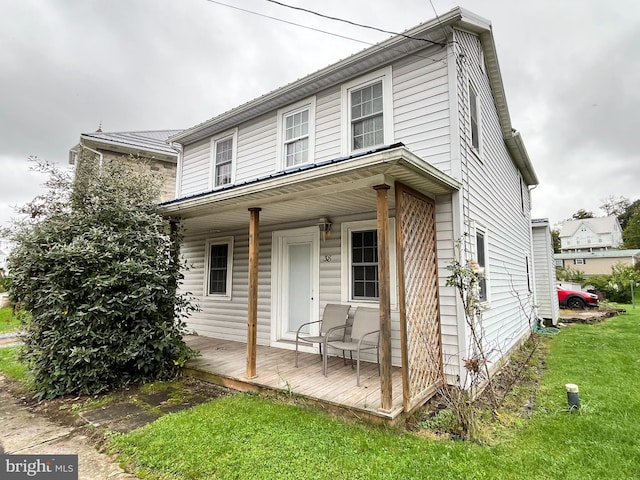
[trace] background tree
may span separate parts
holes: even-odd
[[[619,218],[624,213],[631,203],[629,199],[623,196],[615,197],[613,195],[609,195],[609,196],[601,200],[602,204],[601,203],[600,209],[604,212],[606,216],[615,216]]]
[[[15,223],[11,232],[15,247],[7,260],[13,277],[9,289],[12,300],[30,315],[24,338],[24,355],[40,399],[75,393],[92,394],[128,383],[170,378],[193,353],[183,341],[184,319],[194,308],[186,296],[177,294],[175,287],[182,278],[178,258],[179,236],[170,230],[156,207],[158,184],[149,174],[117,161],[98,166],[93,158],[83,156],[77,167],[75,180],[46,162],[37,163],[37,169],[49,173],[48,192],[21,209],[26,217]]]
[[[551,232],[552,245],[554,253],[560,253],[561,251],[561,247],[560,230],[558,229],[552,229]]]
[[[633,203],[637,204],[630,213],[628,218],[625,223],[625,226],[622,233],[624,248],[631,249],[636,249],[640,248],[640,200]]]
[[[575,220],[577,220],[589,218],[594,218],[594,215],[592,211],[587,211],[583,209],[579,209],[576,213],[573,214],[571,218]]]
[[[629,221],[636,211],[637,212],[640,207],[640,200],[636,200],[630,203],[618,217],[621,227],[624,230],[627,226]]]

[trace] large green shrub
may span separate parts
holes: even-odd
[[[640,270],[635,267],[618,263],[612,267],[611,274],[605,275],[599,275],[588,278],[587,283],[591,284],[610,301],[622,303],[631,303],[631,282],[634,282],[634,290],[637,292],[640,287]]]
[[[170,229],[156,207],[157,186],[150,174],[134,169],[122,162],[111,162],[100,167],[86,157],[79,165],[73,182],[53,167],[40,167],[50,173],[49,193],[23,208],[29,218],[14,226],[13,235],[15,247],[8,260],[11,273],[10,295],[19,307],[31,313],[31,320],[26,327],[24,356],[31,371],[40,399],[72,393],[91,394],[132,382],[140,382],[170,378],[193,353],[183,342],[184,317],[194,309],[188,298],[175,292],[181,277],[178,251],[179,239],[176,229]]]

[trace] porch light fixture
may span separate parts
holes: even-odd
[[[319,220],[318,225],[321,236],[321,240],[324,241],[329,237],[332,223],[330,221],[327,217],[321,217]]]

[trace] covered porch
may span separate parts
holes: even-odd
[[[445,210],[439,223],[450,229],[450,194],[459,188],[459,183],[399,144],[363,154],[296,168],[261,178],[165,203],[164,213],[184,225],[190,262],[195,266],[185,281],[186,288],[193,292],[202,310],[189,326],[203,336],[191,340],[203,356],[189,363],[187,372],[231,387],[244,390],[279,389],[330,405],[341,406],[374,418],[392,420],[416,407],[430,396],[442,380],[442,361],[436,228],[436,196],[442,196]],[[331,302],[351,305],[351,318],[358,307],[375,308],[379,310],[380,368],[372,364],[365,367],[362,384],[358,389],[350,366],[342,367],[342,360],[331,357],[328,379],[323,376],[319,356],[307,350],[301,368],[295,369],[291,342],[301,321],[293,312],[308,312],[308,319],[318,321],[322,309]],[[370,266],[358,266],[358,272],[374,268],[377,274],[356,279],[363,285],[366,279],[376,290],[355,294],[353,231],[372,232],[377,240],[366,245],[377,252]],[[206,291],[211,258],[208,241],[223,242],[228,273],[226,295],[216,297]],[[302,266],[306,283],[296,281],[291,265]],[[453,245],[445,233],[443,242],[448,249]]]
[[[299,353],[299,367],[294,366],[295,351],[258,345],[256,352],[256,360],[259,367],[257,376],[250,378],[246,377],[246,344],[200,336],[189,335],[184,337],[189,346],[200,352],[200,356],[189,361],[182,371],[187,375],[242,391],[264,391],[279,392],[285,395],[294,395],[332,411],[338,411],[344,415],[375,422],[393,423],[401,418],[403,410],[402,376],[400,367],[392,367],[392,385],[393,389],[392,408],[388,410],[381,410],[381,384],[377,364],[362,361],[361,370],[360,386],[356,386],[356,375],[349,361],[345,366],[342,358],[330,356],[328,360],[328,376],[324,378],[319,354]]]

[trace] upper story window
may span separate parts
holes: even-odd
[[[285,163],[286,167],[307,163],[309,160],[309,108],[290,114],[285,117]]]
[[[211,186],[213,188],[233,183],[237,145],[237,129],[231,132],[226,132],[213,138],[211,142],[212,167]]]
[[[382,80],[370,85],[351,91],[350,95],[351,113],[351,132],[352,150],[356,150],[384,144],[383,105],[383,93]]]
[[[278,141],[277,152],[280,169],[284,169],[295,166],[314,162],[315,107],[316,101],[313,97],[309,99],[295,104],[278,111]]]
[[[392,81],[392,67],[388,67],[342,85],[343,116],[342,123],[342,149],[344,154],[376,147],[393,143]]]
[[[479,153],[480,151],[480,108],[478,96],[476,91],[472,84],[469,84],[469,108],[470,112],[471,134],[471,144],[474,150]]]
[[[232,271],[233,245],[233,237],[226,237],[228,238],[213,239],[206,242],[206,255],[205,260],[206,264],[205,289],[205,295],[219,297],[225,299],[231,299]]]

